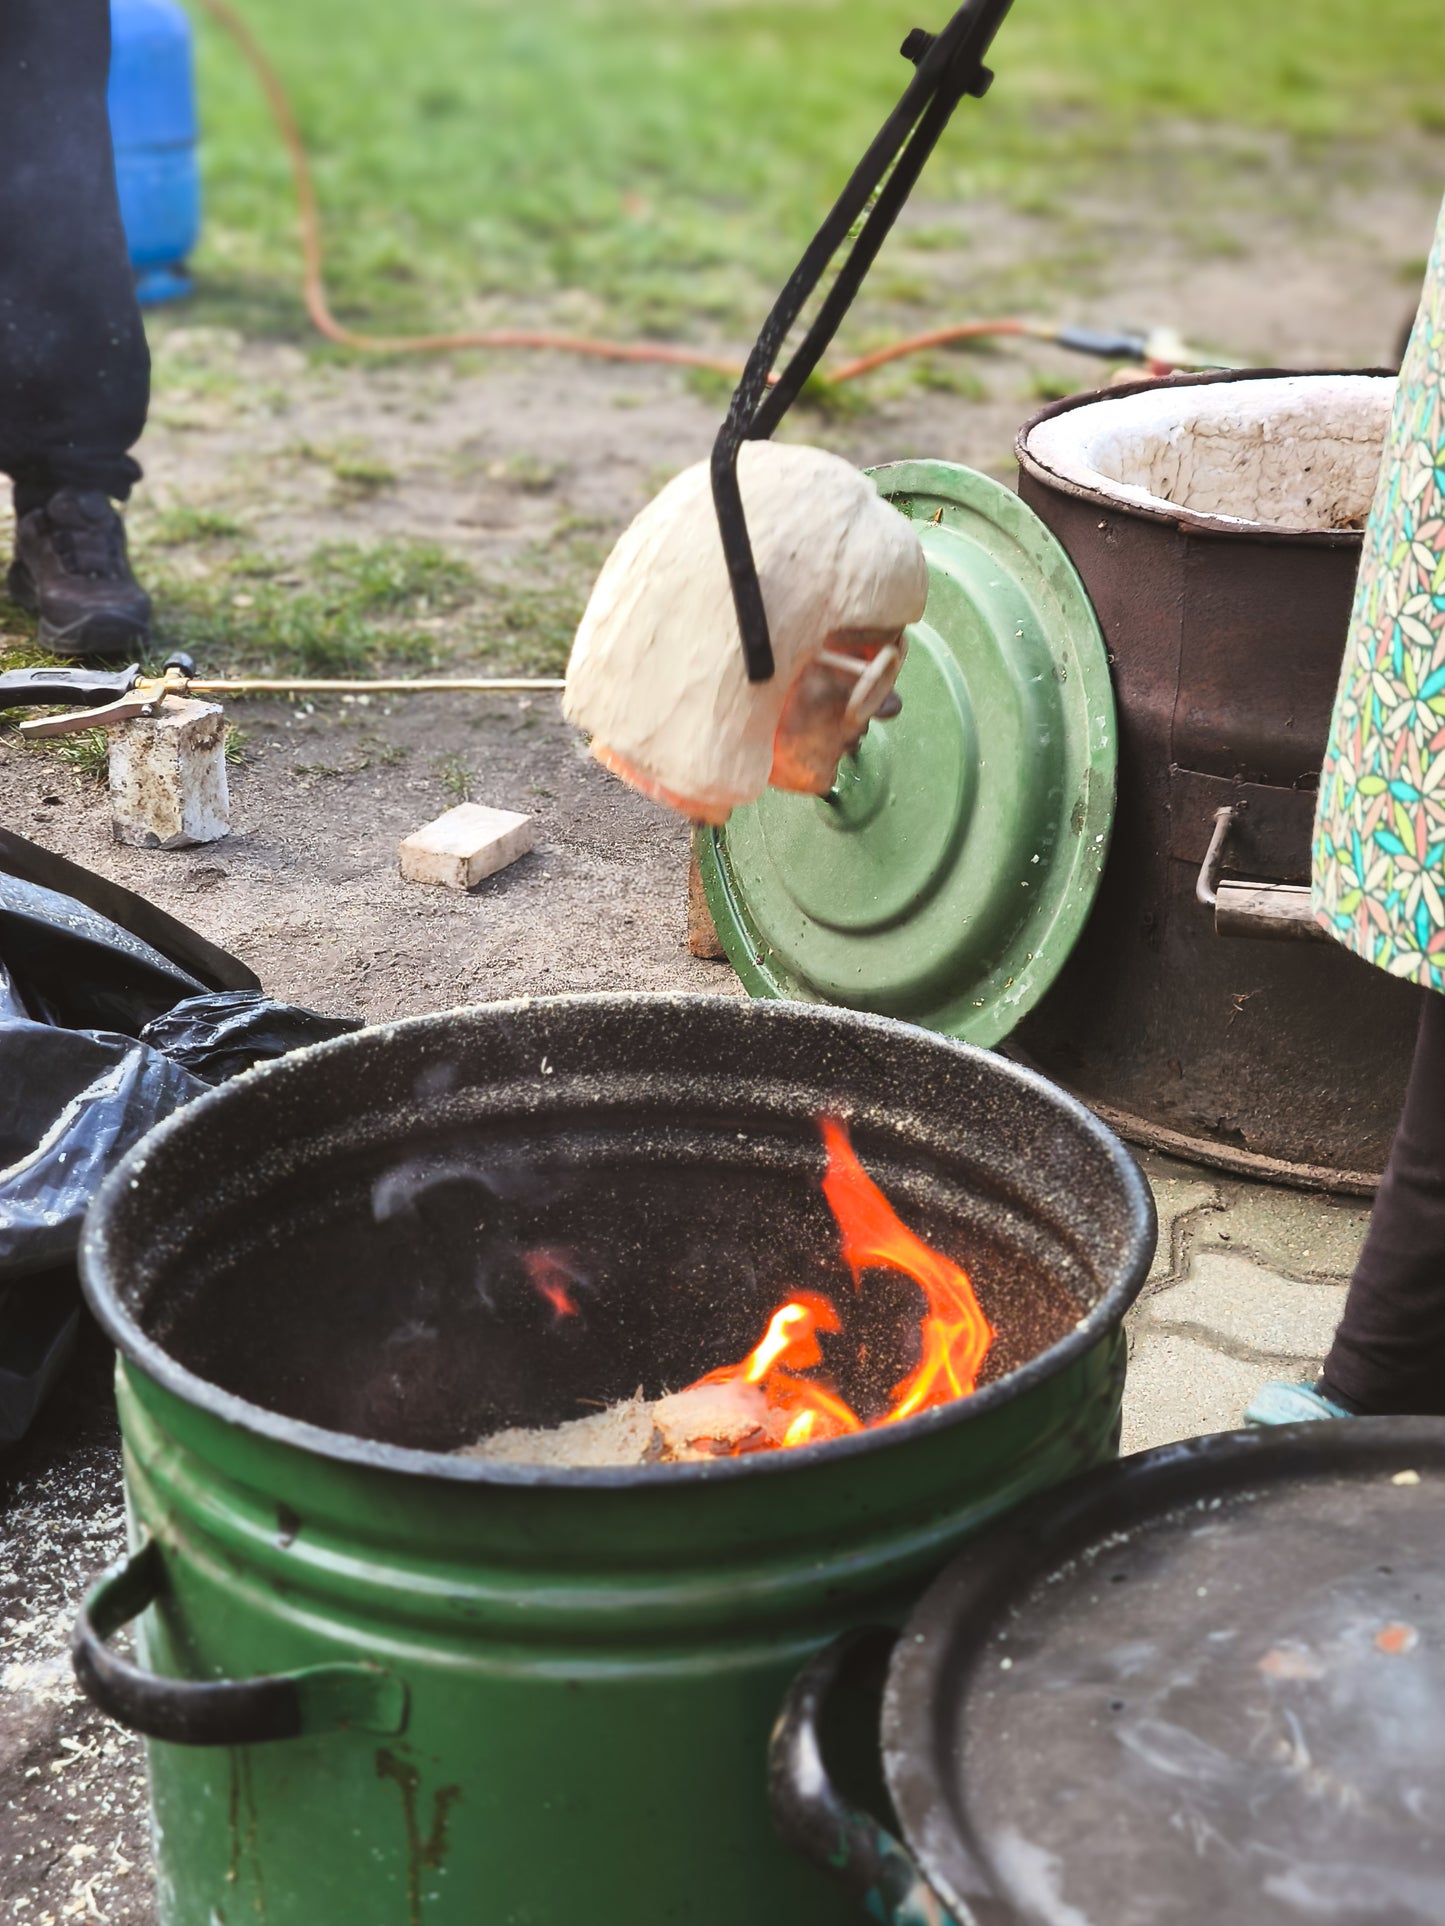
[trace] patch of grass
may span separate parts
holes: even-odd
[[[575,553],[585,553],[583,558],[593,565],[599,564],[610,548],[613,523],[595,515],[569,514],[559,518],[546,538],[548,547],[564,547]]]
[[[137,516],[131,532],[137,571],[152,594],[156,612],[152,646],[142,665],[154,673],[172,649],[187,649],[203,674],[375,675],[439,669],[457,671],[468,661],[497,669],[551,673],[561,667],[604,546],[588,518],[563,519],[547,541],[517,559],[521,581],[482,581],[466,560],[436,544],[411,542],[326,543],[301,560],[231,544],[239,526],[201,511],[179,510]],[[36,644],[34,617],[0,598],[0,669],[55,665],[57,658]],[[0,730],[17,722],[26,711],[0,710]],[[407,752],[377,750],[374,760],[393,763]]]
[[[57,659],[35,643],[36,617],[0,596],[0,670],[6,671],[39,666],[52,666]],[[10,710],[0,711],[0,722],[16,713]]]
[[[347,321],[390,329],[583,313],[589,329],[698,335],[757,324],[762,294],[777,287],[908,77],[894,50],[913,15],[893,0],[853,0],[837,18],[811,0],[705,0],[681,9],[658,0],[558,0],[544,9],[419,0],[400,10],[373,0],[247,0],[246,14],[290,87],[317,169],[336,308]],[[984,104],[965,102],[927,172],[922,191],[936,204],[991,192],[1034,207],[1062,201],[1131,154],[1164,122],[1260,129],[1314,145],[1377,139],[1404,125],[1440,130],[1445,13],[1437,0],[1323,0],[1263,10],[1245,0],[1030,0],[1006,19],[990,58],[999,78]],[[293,202],[285,158],[251,75],[214,22],[197,19],[208,205],[198,265],[206,314],[261,331],[302,331]],[[224,354],[189,345],[174,370],[195,388],[225,385]]]
[[[323,445],[301,440],[290,451],[302,460],[315,463],[329,470],[343,496],[363,498],[395,485],[398,479],[395,469],[366,444],[359,442],[344,442],[334,445]]]
[[[439,758],[435,766],[435,773],[445,794],[454,806],[471,800],[472,772],[460,754],[450,753]]]
[[[388,743],[373,732],[369,731],[337,761],[296,762],[291,765],[293,773],[301,776],[328,779],[354,777],[374,766],[390,768],[407,759],[410,752],[407,747]],[[312,723],[306,725],[310,730],[333,729],[356,729],[364,727],[362,716],[345,708],[331,711],[324,724]]]
[[[89,786],[104,786],[108,780],[109,733],[104,727],[96,727],[58,738],[42,738],[36,747],[43,746],[58,761],[69,770],[79,784]]]
[[[726,409],[737,384],[732,378],[710,368],[688,368],[683,371],[683,382],[690,392],[705,403],[720,410]]]
[[[1046,403],[1064,399],[1078,392],[1082,383],[1060,375],[1038,374],[1031,378],[1027,385],[1027,392],[1030,398]]]
[[[179,547],[194,543],[232,540],[245,536],[245,527],[234,518],[219,511],[182,505],[152,511],[144,520],[144,543],[150,547]]]
[[[578,583],[541,580],[495,586],[469,621],[469,628],[489,652],[498,652],[524,672],[536,674],[559,674],[564,667],[586,599],[586,588]]]
[[[398,478],[394,468],[373,455],[340,453],[331,462],[332,472],[339,484],[349,491],[361,495],[373,494],[395,485]]]
[[[919,274],[896,271],[880,276],[876,290],[877,294],[886,300],[904,305],[920,305],[926,302],[934,292],[933,285],[928,278]]]
[[[426,667],[440,659],[442,638],[420,624],[460,609],[476,591],[475,575],[464,561],[435,545],[414,543],[324,544],[300,565],[254,551],[209,559],[203,568],[174,566],[165,550],[137,557],[156,607],[154,654],[160,658],[177,646],[194,654],[203,672],[223,669],[319,676],[379,673],[391,668]]]
[[[508,482],[525,493],[540,494],[550,492],[563,472],[562,464],[545,461],[528,452],[520,452],[488,465],[487,473],[491,479]]]
[[[937,356],[922,356],[914,371],[914,378],[925,389],[956,394],[971,401],[982,401],[988,398],[988,386],[974,369]]]
[[[1213,259],[1225,260],[1243,258],[1248,252],[1247,244],[1237,231],[1204,219],[1192,219],[1181,225],[1182,233],[1192,255],[1198,260]]]
[[[182,547],[180,521],[139,534],[134,544],[140,573],[151,591],[156,611],[153,645],[145,666],[154,670],[173,648],[185,648],[196,658],[201,674],[377,675],[438,670],[460,674],[469,665],[536,673],[556,673],[564,663],[600,551],[592,521],[560,524],[552,540],[518,558],[523,580],[482,582],[465,560],[432,543],[326,543],[301,561],[247,548],[228,554],[196,526]],[[33,643],[34,619],[0,601],[0,670],[52,664],[56,659]],[[105,736],[90,731],[38,745],[86,780],[104,778]],[[299,773],[315,776],[349,776],[374,763],[391,768],[409,753],[372,735],[344,763],[297,765]],[[246,732],[232,729],[226,742],[229,761],[245,760]],[[18,721],[27,711],[0,711],[0,729]]]
[[[897,232],[898,241],[908,248],[923,252],[952,251],[969,246],[969,235],[957,226],[932,224],[920,226],[900,226]]]
[[[863,380],[839,385],[829,381],[816,369],[805,381],[796,406],[801,412],[810,409],[825,420],[839,420],[853,418],[866,413],[876,400],[876,392],[871,394]]]
[[[298,775],[325,779],[344,778],[360,774],[368,767],[371,760],[365,750],[356,750],[339,762],[298,762],[292,765],[293,772]]]
[[[347,542],[323,545],[311,558],[312,573],[321,591],[355,602],[359,611],[371,614],[440,611],[459,605],[475,587],[475,574],[467,562],[435,543],[390,542],[367,545]]]

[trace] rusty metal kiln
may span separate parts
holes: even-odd
[[[1394,387],[1389,375],[1227,372],[1124,385],[1056,403],[1019,432],[1020,495],[948,462],[905,462],[873,471],[880,490],[918,524],[930,567],[930,597],[899,679],[902,714],[874,725],[826,798],[771,793],[701,839],[702,880],[727,955],[753,993],[871,1008],[1025,1057],[1079,1093],[1128,1136],[1178,1154],[1278,1180],[1368,1193],[1385,1160],[1412,1048],[1417,995],[1331,943],[1309,913],[1307,886],[1316,793],[1368,509]]]

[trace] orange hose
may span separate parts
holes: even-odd
[[[231,37],[255,73],[288,154],[298,205],[303,263],[303,298],[309,319],[320,334],[337,345],[357,352],[401,355],[460,350],[508,348],[557,351],[619,362],[664,364],[705,369],[737,380],[744,371],[740,363],[686,348],[659,343],[628,343],[584,336],[515,329],[396,336],[361,333],[340,323],[331,312],[326,292],[320,209],[304,141],[286,87],[247,22],[228,0],[194,0]],[[915,352],[969,338],[1028,334],[1050,339],[1053,329],[1016,318],[966,323],[913,336],[823,373],[825,383],[834,386]]]
[[[847,362],[833,369],[827,378],[834,383],[845,382],[910,354],[968,339],[990,336],[1027,335],[1050,340],[1055,332],[1049,325],[1018,319],[997,319],[956,324],[902,339],[872,353]]]

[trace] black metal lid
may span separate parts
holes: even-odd
[[[937,1892],[964,1918],[1045,1926],[1294,1926],[1297,1921],[1439,1923],[1445,1904],[1445,1420],[1379,1419],[1320,1423],[1199,1440],[1142,1455],[1045,1495],[965,1551],[930,1590],[903,1634],[891,1673],[883,1727],[889,1786],[910,1843]]]

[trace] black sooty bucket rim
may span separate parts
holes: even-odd
[[[78,1252],[85,1301],[120,1354],[159,1386],[191,1407],[266,1440],[335,1462],[459,1484],[606,1489],[785,1475],[973,1422],[1058,1374],[1117,1328],[1146,1281],[1158,1233],[1153,1194],[1136,1160],[1122,1140],[1081,1102],[1044,1075],[998,1054],[889,1017],[833,1006],[726,998],[699,992],[617,991],[518,997],[431,1013],[367,1027],[254,1068],[196,1099],[151,1129],[108,1176],[87,1211]],[[624,1006],[736,1012],[741,1022],[815,1023],[827,1029],[885,1037],[901,1034],[943,1052],[989,1065],[989,1074],[1046,1096],[1049,1105],[1095,1141],[1119,1181],[1131,1253],[1119,1276],[1064,1337],[975,1393],[900,1422],[791,1450],[773,1450],[696,1462],[618,1467],[546,1467],[494,1462],[389,1444],[285,1416],[225,1390],[183,1366],[145,1332],[120,1299],[112,1273],[109,1235],[113,1216],[138,1184],[146,1162],[175,1137],[261,1084],[311,1076],[311,1065],[457,1019]]]

